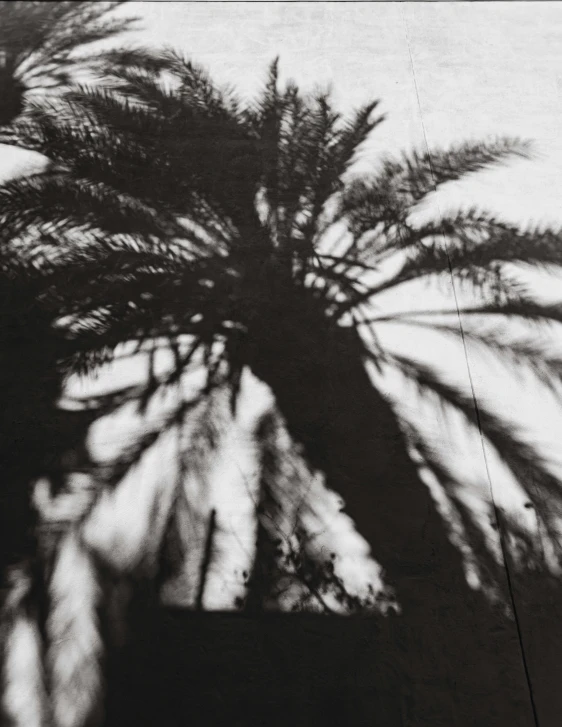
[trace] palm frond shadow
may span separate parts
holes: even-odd
[[[47,94],[53,90],[68,85],[78,72],[88,70],[100,62],[100,52],[91,48],[97,43],[119,35],[131,28],[135,19],[115,16],[110,13],[123,5],[123,0],[116,2],[73,2],[61,1],[49,3],[35,2],[1,2],[0,7],[0,92],[2,99],[2,109],[0,115],[0,127],[9,124],[23,112],[30,97]]]

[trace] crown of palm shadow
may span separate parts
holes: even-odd
[[[4,269],[33,283],[38,301],[50,312],[65,340],[61,358],[67,371],[89,371],[113,357],[118,344],[135,341],[139,349],[156,340],[169,347],[175,363],[172,372],[160,379],[149,365],[148,385],[126,394],[145,403],[193,367],[202,366],[208,375],[198,396],[227,381],[235,406],[241,374],[267,327],[278,323],[280,336],[299,336],[298,322],[306,304],[314,307],[333,329],[361,331],[354,353],[362,362],[396,370],[479,429],[520,482],[557,549],[560,499],[558,482],[540,453],[495,412],[475,403],[460,385],[449,383],[438,368],[384,349],[376,332],[384,325],[406,324],[477,344],[513,367],[527,368],[557,392],[562,362],[528,337],[499,335],[499,328],[482,329],[481,321],[517,321],[533,327],[561,322],[561,307],[537,303],[516,273],[519,266],[554,269],[562,264],[561,236],[558,230],[521,229],[474,208],[415,226],[411,211],[442,185],[513,157],[529,157],[529,144],[509,138],[383,160],[371,174],[353,175],[353,163],[363,143],[382,121],[373,101],[346,120],[336,113],[326,93],[305,95],[293,84],[280,88],[277,61],[271,66],[265,89],[256,102],[244,103],[231,91],[217,88],[203,70],[175,53],[132,50],[107,54],[103,85],[74,87],[59,101],[32,103],[26,117],[14,122],[5,135],[10,142],[45,155],[53,162],[49,171],[1,185]],[[451,276],[475,301],[449,310],[388,314],[377,311],[377,297],[411,281],[442,280]],[[464,536],[493,584],[501,579],[496,553],[469,512],[462,510]],[[453,506],[458,507],[453,480],[440,455],[424,445],[422,432],[413,437],[425,464],[441,481]],[[285,313],[297,325],[280,329]],[[463,315],[462,331],[450,318]],[[504,525],[517,531],[506,514]],[[152,444],[149,436],[139,449]]]

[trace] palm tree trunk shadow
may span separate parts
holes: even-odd
[[[404,438],[389,404],[374,388],[361,362],[361,341],[355,331],[332,327],[326,319],[315,311],[313,302],[302,300],[298,310],[284,310],[268,327],[275,335],[262,335],[264,345],[254,351],[253,372],[271,386],[292,437],[302,444],[309,462],[327,475],[327,486],[343,495],[346,510],[371,548],[373,557],[382,565],[388,582],[395,590],[402,614],[383,624],[388,652],[376,648],[375,661],[393,663],[405,680],[404,689],[410,692],[410,724],[436,725],[435,702],[443,702],[444,693],[450,705],[442,714],[451,714],[443,724],[497,724],[530,725],[533,721],[517,635],[513,621],[489,603],[482,593],[470,589],[465,579],[461,554],[451,543],[447,529],[426,486],[420,480],[415,466],[408,456]]]
[[[252,364],[253,372],[272,387],[291,436],[302,445],[307,461],[325,473],[328,486],[342,494],[347,510],[383,568],[402,610],[399,615],[360,617],[313,616],[302,614],[265,614],[254,606],[251,613],[237,614],[148,610],[139,618],[128,647],[114,660],[109,681],[108,725],[176,724],[172,715],[191,713],[195,725],[311,724],[336,716],[341,724],[436,727],[507,724],[528,727],[534,722],[515,622],[465,581],[461,552],[450,542],[448,529],[406,451],[404,440],[389,405],[373,387],[356,351],[359,344],[354,332],[330,328],[312,314],[299,322],[301,336],[284,337],[277,334],[256,352]]]

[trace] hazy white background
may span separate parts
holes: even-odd
[[[463,184],[463,201],[477,201],[501,210],[516,220],[562,220],[562,174],[562,143],[559,121],[562,110],[562,2],[528,3],[464,2],[334,2],[147,2],[132,4],[147,29],[138,35],[145,42],[174,45],[208,68],[218,81],[233,85],[246,95],[256,95],[264,82],[266,66],[279,54],[283,76],[293,78],[304,87],[329,86],[343,111],[378,97],[389,120],[377,130],[369,150],[374,154],[399,151],[424,144],[424,133],[430,146],[492,135],[510,135],[534,139],[539,160],[531,164],[520,162],[511,169],[480,175],[478,181]],[[447,199],[457,202],[451,188]]]

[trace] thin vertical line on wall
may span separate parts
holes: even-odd
[[[481,443],[484,465],[490,493],[491,502],[497,527],[506,576],[506,581],[514,618],[525,678],[528,688],[531,708],[535,725],[539,727],[538,714],[535,701],[531,678],[525,651],[521,626],[515,599],[505,540],[502,529],[502,523],[494,495],[492,479],[485,444],[485,438],[481,423],[481,419],[468,354],[467,346],[449,250],[449,245],[447,237],[443,235],[456,311],[459,323],[459,329],[461,337],[469,382]],[[404,8],[401,7],[414,86],[424,141],[428,157],[428,162],[431,176],[433,180],[434,190],[437,190],[437,186],[431,160],[431,156],[425,126],[423,120],[422,110],[408,30],[408,26]],[[438,217],[442,217],[440,209]]]

